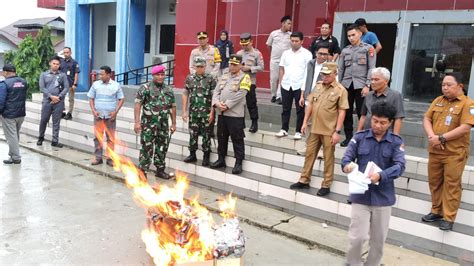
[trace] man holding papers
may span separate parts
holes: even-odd
[[[350,194],[350,199],[352,203],[351,221],[349,229],[349,245],[346,259],[349,265],[359,265],[363,263],[361,258],[364,241],[369,240],[369,251],[366,265],[380,265],[383,254],[383,247],[388,232],[391,213],[391,207],[395,202],[395,194],[394,179],[401,175],[405,169],[405,156],[402,138],[389,130],[394,120],[396,112],[394,107],[384,102],[377,102],[371,108],[371,128],[357,133],[351,140],[341,162],[344,173],[351,173],[357,164],[359,171],[367,174],[363,177],[370,180],[368,188],[365,192],[359,191],[360,194]]]

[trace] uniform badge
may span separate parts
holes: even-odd
[[[240,83],[240,89],[244,89],[245,90],[250,91],[251,82],[250,77],[248,74],[245,74],[243,78]]]
[[[374,57],[375,53],[375,49],[372,47],[370,47],[369,50],[369,55],[370,57]]]

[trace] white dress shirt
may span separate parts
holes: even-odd
[[[283,52],[279,66],[284,67],[284,74],[280,85],[284,89],[288,91],[290,87],[294,90],[301,89],[306,71],[306,67],[308,62],[312,59],[312,53],[302,47],[295,52],[291,49],[287,50]]]

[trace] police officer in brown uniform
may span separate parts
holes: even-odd
[[[438,227],[442,230],[452,230],[453,224],[461,201],[462,183],[462,174],[469,155],[470,134],[470,130],[474,122],[474,101],[468,97],[464,95],[462,82],[459,76],[453,74],[449,74],[444,77],[442,84],[442,91],[443,95],[436,98],[432,103],[424,117],[423,123],[425,131],[428,136],[429,143],[428,150],[429,154],[428,169],[429,185],[432,198],[432,207],[430,213],[422,217],[422,221],[431,222],[442,220]]]
[[[201,31],[197,33],[197,37],[199,45],[199,47],[194,48],[191,52],[189,60],[189,69],[191,74],[195,74],[194,63],[195,57],[203,57],[207,59],[206,69],[205,73],[210,74],[215,78],[217,77],[220,68],[221,56],[218,49],[214,46],[209,44],[208,36],[207,32]]]
[[[249,132],[254,133],[258,131],[258,112],[256,92],[256,73],[264,70],[264,63],[262,54],[260,51],[253,47],[253,44],[250,33],[244,33],[240,35],[240,44],[243,49],[239,50],[236,54],[242,56],[242,65],[243,65],[241,69],[244,73],[249,74],[252,83],[249,92],[246,96],[246,102],[249,113],[252,123],[249,129]]]
[[[218,141],[218,160],[209,166],[214,169],[219,168],[226,167],[225,159],[227,152],[229,135],[232,141],[236,160],[235,165],[232,171],[233,174],[240,174],[242,171],[242,162],[245,156],[244,143],[244,139],[245,135],[244,131],[245,123],[244,119],[245,97],[250,89],[251,83],[249,75],[241,71],[242,56],[234,54],[230,56],[229,65],[229,71],[225,73],[220,77],[213,94],[212,105],[217,109],[218,113],[217,133]]]
[[[314,91],[308,97],[309,104],[303,121],[302,132],[305,133],[309,119],[312,117],[312,125],[310,134],[307,143],[307,149],[304,166],[300,178],[298,182],[290,186],[291,189],[309,188],[314,163],[320,148],[323,147],[324,163],[324,179],[318,192],[317,195],[324,196],[330,192],[330,186],[333,180],[334,172],[335,145],[339,143],[341,130],[346,113],[346,109],[349,109],[347,91],[336,79],[337,64],[333,62],[325,62],[320,72],[324,79],[318,82]]]

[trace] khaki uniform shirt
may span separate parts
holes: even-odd
[[[251,81],[249,75],[245,73],[241,71],[234,75],[229,72],[224,73],[219,79],[213,94],[212,106],[215,106],[222,102],[229,108],[225,112],[221,112],[219,108],[216,108],[217,112],[225,116],[234,117],[244,117],[245,112],[246,95],[250,89]]]
[[[242,56],[242,65],[250,67],[252,69],[248,72],[244,72],[244,73],[249,74],[252,84],[256,84],[256,73],[264,70],[264,62],[263,57],[261,52],[255,48],[251,48],[253,49],[250,51],[241,50],[237,52],[237,54]]]
[[[291,44],[290,37],[291,33],[290,31],[286,32],[284,32],[280,29],[278,29],[271,32],[267,40],[266,45],[272,47],[271,51],[270,60],[270,61],[275,63],[279,63],[281,56],[284,51],[289,49],[291,48]]]
[[[433,101],[425,115],[425,117],[431,121],[434,133],[435,135],[440,135],[450,131],[458,127],[462,124],[474,125],[474,101],[470,98],[464,95],[462,95],[450,102],[445,96],[439,96]],[[452,155],[458,154],[462,151],[466,151],[467,155],[469,151],[470,139],[470,134],[465,134],[465,135],[454,140],[448,140],[444,146],[444,150],[433,149],[430,145],[428,148],[429,153]]]
[[[370,71],[375,68],[376,60],[376,54],[374,48],[370,45],[362,42],[356,46],[349,45],[344,48],[341,53],[339,58],[338,67],[338,79],[341,84],[346,88],[350,87],[352,82],[354,89],[360,89],[364,87],[370,85]]]
[[[339,110],[349,108],[347,91],[339,82],[335,81],[328,85],[324,85],[322,82],[318,82],[313,92],[309,95],[308,100],[311,105],[312,103],[312,124],[311,133],[330,136],[336,131],[336,127]]]
[[[208,45],[207,49],[202,50],[200,46],[192,50],[190,55],[189,62],[189,69],[191,74],[195,74],[194,63],[194,58],[198,56],[200,56],[206,58],[207,63],[205,73],[210,74],[215,78],[216,78],[220,68],[221,56],[218,49],[212,45]]]

